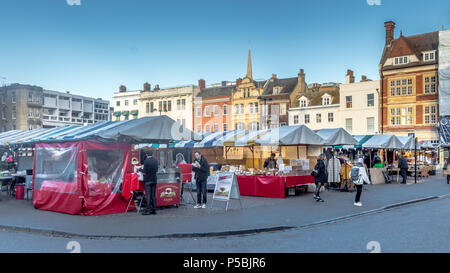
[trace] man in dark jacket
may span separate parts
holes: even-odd
[[[398,166],[400,170],[401,175],[403,179],[404,180],[400,183],[402,184],[406,184],[407,177],[408,165],[407,161],[401,153],[399,158],[398,165]]]
[[[324,185],[328,180],[328,175],[324,161],[325,157],[325,155],[321,154],[318,158],[317,163],[312,173],[315,179],[316,189],[315,193],[313,197],[318,202],[324,202],[324,201],[320,196],[320,190],[323,184]]]
[[[276,169],[277,167],[277,163],[275,159],[275,153],[271,153],[271,157],[266,159],[264,163],[264,168],[272,169]]]
[[[210,173],[209,169],[209,165],[205,157],[201,155],[199,151],[194,152],[194,157],[195,157],[192,169],[195,173],[195,178],[197,190],[197,204],[193,208],[206,208],[207,198],[207,179]]]
[[[158,161],[152,157],[152,151],[149,151],[145,160],[143,169],[139,170],[144,173],[144,188],[145,188],[147,204],[146,209],[142,214],[145,215],[156,214],[156,189],[157,181]]]

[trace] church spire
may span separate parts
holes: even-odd
[[[251,58],[250,47],[249,49],[248,58],[247,73],[246,77],[250,79],[251,81],[252,79],[252,69]]]

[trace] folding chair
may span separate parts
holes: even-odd
[[[391,176],[388,175],[387,171],[382,171],[382,173],[385,179],[385,183],[392,183],[392,179]]]

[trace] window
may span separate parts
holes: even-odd
[[[250,103],[249,106],[249,111],[252,115],[253,111],[253,103]]]
[[[14,90],[11,95],[11,101],[12,103],[16,103],[16,93]]]
[[[186,110],[186,101],[187,100],[183,99],[181,101],[182,110]]]
[[[435,51],[432,51],[428,52],[423,52],[423,61],[431,61],[435,60]]]
[[[346,96],[346,108],[352,108],[352,96]]]
[[[390,91],[391,96],[410,95],[414,94],[413,93],[413,83],[412,78],[404,78],[406,79],[392,80],[390,83],[391,88]]]
[[[124,105],[127,106],[129,105],[129,101],[127,100],[125,100]]]
[[[223,126],[223,130],[224,132],[227,131],[228,128],[226,127],[228,127],[226,123],[224,123]]]
[[[218,116],[219,114],[219,106],[218,105],[214,105],[214,116]]]
[[[370,94],[368,94],[367,97],[367,106],[369,107],[373,107],[374,105],[374,94],[372,93]]]
[[[166,103],[168,104],[167,109],[169,111],[171,111],[171,100],[170,100]]]
[[[133,101],[133,105],[138,105],[138,99],[134,99]]]
[[[204,111],[204,116],[206,117],[210,117],[210,106],[205,106]]]
[[[180,110],[181,110],[181,101],[179,98],[177,101],[177,108],[175,109]]]
[[[346,120],[345,118],[346,130],[350,133],[352,133],[352,120],[351,118],[347,118]]]
[[[306,99],[302,99],[300,102],[300,107],[307,107],[307,100]]]
[[[205,126],[205,132],[210,132],[210,126],[211,125],[207,124]]]
[[[120,101],[116,101],[116,106],[120,106]]]
[[[390,117],[391,125],[412,125],[413,119],[413,108],[411,107],[404,107],[402,108],[391,108],[390,113],[391,119]]]
[[[424,79],[424,89],[426,94],[432,93],[436,93],[436,76],[434,75],[432,76],[425,76]]]
[[[242,114],[244,114],[244,104],[240,104],[241,111],[239,112]]]
[[[38,109],[36,109],[35,113],[35,117],[38,118],[40,117],[40,110]]]
[[[233,107],[235,107],[235,114],[238,115],[239,113],[239,104],[237,104]]]
[[[163,101],[163,111],[166,112],[167,112],[167,101]]]
[[[2,119],[6,119],[5,111],[3,109],[2,112]]]
[[[321,123],[321,114],[316,114],[316,123]]]
[[[251,131],[255,131],[259,130],[259,123],[255,121],[253,123],[252,121],[249,125],[249,130]]]
[[[6,94],[1,97],[2,104],[6,104]]]
[[[280,115],[286,115],[287,111],[287,108],[285,103],[281,103],[280,106]]]
[[[154,102],[150,102],[150,112],[153,113],[156,109],[154,107]]]
[[[329,105],[330,103],[330,98],[329,97],[325,97],[321,100],[323,100],[323,105]]]
[[[158,107],[158,111],[161,112],[162,112],[163,108],[162,106],[162,104],[163,106],[162,101],[159,101]]]
[[[16,108],[14,105],[12,108],[12,119],[16,119]]]
[[[218,125],[216,122],[214,125],[214,132],[217,132],[218,130]]]
[[[28,117],[33,117],[33,110],[34,109],[30,108],[28,110]]]
[[[299,116],[298,115],[294,115],[293,119],[294,119],[293,123],[296,124],[300,123],[299,122]]]
[[[197,133],[201,133],[201,125],[197,125],[196,130]]]
[[[146,113],[149,113],[150,111],[150,104],[148,101],[146,104]]]
[[[310,122],[310,115],[309,114],[305,114],[305,124],[309,124]]]
[[[334,122],[334,113],[328,113],[328,122]]]
[[[200,118],[201,116],[201,109],[202,108],[198,107],[196,109],[196,117]]]
[[[223,115],[228,115],[228,105],[224,104],[223,107]]]
[[[255,103],[254,106],[254,112],[257,113],[258,113],[258,103]]]
[[[409,63],[409,59],[408,56],[403,56],[401,57],[395,57],[394,62],[395,66],[396,65],[406,64]]]
[[[374,131],[375,133],[375,118],[373,117],[368,117],[367,120],[367,132],[373,133]]]
[[[274,95],[278,95],[279,93],[279,87],[274,87],[273,89],[273,93]]]
[[[436,122],[436,105],[426,105],[424,108],[424,116],[425,124],[435,124]]]

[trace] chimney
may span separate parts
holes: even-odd
[[[199,79],[198,82],[198,86],[200,90],[200,91],[204,89],[205,87],[205,80],[203,79]]]
[[[366,81],[367,81],[367,76],[363,75],[361,77],[361,82]]]
[[[156,84],[154,90],[155,91],[156,91],[160,90],[159,85],[160,84]]]
[[[222,87],[225,87],[227,83],[226,81],[222,81],[221,84]]]
[[[346,74],[345,80],[346,84],[353,83],[355,82],[355,78],[352,70],[348,69],[347,72],[347,76]]]
[[[384,23],[386,34],[386,38],[385,45],[389,45],[394,38],[394,34],[395,24],[393,21],[388,21]]]
[[[125,92],[127,91],[127,89],[125,85],[121,85],[119,88],[119,92],[122,92],[120,93]]]
[[[143,86],[144,90],[145,91],[150,91],[151,90],[151,86],[147,81],[146,84],[145,82]]]
[[[237,80],[236,78],[236,86],[238,87],[240,84],[242,80],[242,78],[238,78]]]
[[[276,74],[272,74],[272,78],[271,76],[272,79],[277,79],[277,75]]]

